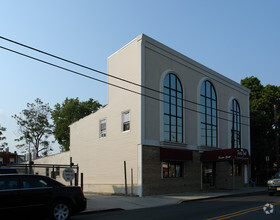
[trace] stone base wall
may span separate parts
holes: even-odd
[[[152,146],[143,146],[142,157],[143,161],[143,196],[159,194],[165,194],[185,192],[196,191],[201,191],[201,168],[200,153],[196,151],[193,151],[193,161],[184,161],[183,173],[183,177],[173,178],[163,178],[162,175],[160,156],[160,147]],[[241,165],[241,175],[237,176],[234,176],[234,185],[233,183],[233,179],[231,171],[232,167],[232,161],[226,161],[222,162],[216,162],[215,183],[214,187],[207,184],[203,184],[202,190],[220,189],[226,189],[241,188],[247,186],[244,182],[244,164]],[[248,166],[248,175],[250,172],[250,166]]]
[[[142,156],[143,160],[143,196],[149,195],[162,194],[177,193],[191,191],[200,191],[200,185],[201,179],[200,174],[201,174],[200,165],[200,153],[193,151],[193,161],[184,161],[183,173],[183,177],[173,178],[162,178],[162,174],[160,156],[160,147],[150,146],[143,146]]]
[[[241,164],[241,174],[237,176],[234,176],[234,182],[233,184],[232,167],[232,161],[227,161],[223,162],[216,162],[216,188],[219,189],[224,189],[241,188],[245,186],[247,186],[244,182],[245,177],[244,176],[244,164]],[[249,167],[248,169],[248,175],[250,172]]]

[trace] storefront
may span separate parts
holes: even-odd
[[[198,152],[185,149],[178,149],[165,147],[149,146],[143,146],[142,156],[143,166],[143,196],[147,195],[164,194],[184,192],[193,191],[199,191],[200,187],[200,156]]]
[[[192,151],[188,150],[171,149],[167,148],[160,148],[160,158],[162,169],[162,175],[161,173],[162,178],[182,177],[183,177],[183,173],[184,161],[188,161],[193,159]]]
[[[207,151],[203,152],[201,156],[201,165],[202,175],[201,182],[202,180],[201,186],[201,190],[204,189],[214,188],[231,189],[242,187],[248,184],[248,172],[250,160],[249,154],[247,150],[242,148],[237,148],[239,149],[233,148],[235,149],[223,149],[219,150]]]

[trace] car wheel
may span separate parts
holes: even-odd
[[[50,211],[50,215],[51,219],[58,220],[66,220],[70,218],[71,214],[71,209],[69,203],[65,201],[57,201],[59,202],[55,202],[51,207]]]
[[[275,194],[272,192],[267,193],[270,195],[268,196],[273,196]]]

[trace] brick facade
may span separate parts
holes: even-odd
[[[241,168],[241,172],[240,175],[234,176],[234,183],[233,185],[232,166],[232,161],[225,161],[223,162],[216,162],[216,188],[221,189],[227,189],[240,188],[245,186],[244,183],[244,168],[245,164],[240,164]]]
[[[145,145],[142,152],[143,164],[143,196],[159,194],[179,193],[180,192],[197,191],[201,190],[202,173],[201,166],[200,153],[197,151],[193,151],[193,160],[183,161],[183,172],[182,177],[172,178],[163,178],[162,173],[162,167],[160,157],[160,147],[154,146],[149,146]],[[204,183],[202,185],[202,190],[217,189],[227,189],[240,188],[244,187],[244,168],[245,164],[240,164],[241,171],[240,175],[234,177],[234,184],[233,186],[232,167],[232,161],[223,161],[219,162],[212,162],[215,168],[214,175],[214,184],[212,187],[210,184]]]
[[[17,154],[15,153],[11,153],[1,152],[0,155],[0,159],[1,157],[0,163],[5,164],[13,163],[17,163]]]
[[[162,174],[160,156],[160,147],[150,146],[143,146],[142,159],[143,157],[143,195],[165,194],[172,193],[191,191],[196,191],[200,190],[201,177],[200,176],[201,172],[200,167],[200,153],[193,151],[193,161],[183,161],[183,176],[176,178],[163,178]]]

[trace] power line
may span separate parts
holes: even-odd
[[[0,46],[0,48],[28,58],[31,59],[35,60],[42,63],[67,71],[83,77],[91,79],[102,83],[105,84],[130,92],[158,101],[176,106],[176,104],[173,104],[163,100],[153,97],[149,95],[143,94],[140,92],[135,91],[118,85],[101,80],[96,78],[67,68],[51,63],[35,57],[16,51],[2,46]],[[212,116],[206,113],[201,112],[187,107],[182,106],[182,108],[196,113],[203,114],[207,116]],[[220,119],[225,121],[232,122],[231,120],[216,116],[217,119]],[[246,126],[250,126],[250,125],[243,123],[239,123],[242,125]]]
[[[46,55],[63,61],[81,67],[98,73],[103,75],[108,76],[127,83],[146,89],[160,94],[167,95],[169,95],[161,91],[142,85],[139,84],[113,75],[100,71],[84,65],[78,63],[64,58],[58,56],[35,48],[7,38],[0,36],[0,38],[7,41],[35,51]],[[208,107],[203,104],[199,103],[189,100],[182,98],[182,100],[186,102],[204,107]],[[217,111],[221,112],[232,115],[232,112],[230,112],[217,108]],[[241,117],[249,119],[250,118],[249,116],[245,116],[240,114],[240,118]],[[175,97],[176,99],[176,96],[170,95],[171,97]]]

